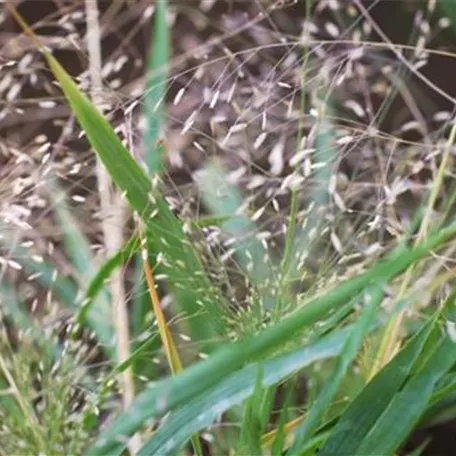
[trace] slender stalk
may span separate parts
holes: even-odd
[[[445,177],[445,171],[448,167],[452,147],[456,139],[456,120],[453,124],[437,175],[436,175],[422,223],[415,242],[415,246],[422,242],[428,234],[431,221],[432,214]],[[392,318],[387,327],[383,336],[378,354],[371,369],[369,376],[369,380],[385,365],[394,357],[400,346],[400,332],[407,309],[403,309],[399,314]],[[401,300],[404,296],[412,281],[415,276],[414,272],[417,265],[413,264],[407,269],[402,281],[397,300]]]
[[[142,244],[142,253],[143,267],[152,304],[152,309],[157,320],[160,335],[170,368],[173,375],[177,375],[183,371],[183,365],[181,360],[179,354],[160,304],[160,300],[157,291],[153,272],[148,260],[149,257],[146,245],[146,240],[144,236],[141,238]],[[199,436],[194,434],[191,439],[194,452],[196,456],[202,456],[203,452]]]
[[[101,207],[101,220],[107,257],[114,255],[122,246],[124,241],[123,234],[124,221],[126,217],[126,204],[118,192],[113,188],[112,181],[101,160],[97,156],[96,167],[97,181]],[[103,84],[101,74],[101,38],[97,0],[85,0],[87,20],[87,43],[89,58],[89,71],[91,82],[91,95],[95,104],[100,107],[103,100]],[[113,306],[113,316],[116,332],[118,362],[121,363],[130,358],[130,345],[129,322],[123,278],[121,270],[117,269],[112,275],[110,284]],[[122,388],[122,394],[124,409],[128,408],[133,401],[135,395],[133,371],[130,367],[122,371],[120,381]],[[131,439],[129,447],[130,453],[135,454],[139,451],[141,444],[138,434]]]

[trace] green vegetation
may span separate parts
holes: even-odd
[[[272,243],[270,233],[258,222],[265,210],[244,203],[244,194],[230,179],[229,169],[216,158],[208,159],[195,176],[195,188],[207,214],[188,219],[171,207],[167,196],[165,103],[170,77],[170,43],[165,0],[155,4],[153,41],[144,98],[143,162],[139,161],[120,138],[109,120],[49,51],[42,47],[46,62],[83,133],[131,211],[133,228],[120,251],[99,263],[56,180],[49,178],[45,185],[72,269],[72,278],[59,273],[57,264],[32,259],[2,222],[2,243],[9,246],[9,259],[29,274],[36,274],[42,288],[55,296],[46,312],[64,314],[46,326],[33,317],[7,278],[1,283],[2,320],[0,336],[0,454],[27,454],[150,455],[202,454],[345,455],[396,455],[414,432],[432,422],[455,418],[456,325],[454,267],[446,260],[453,255],[456,226],[452,212],[454,174],[448,173],[456,129],[453,123],[436,162],[431,184],[409,224],[378,256],[369,255],[352,269],[324,254],[330,248],[343,258],[344,243],[322,209],[336,201],[335,206],[344,206],[335,190],[333,167],[338,159],[337,105],[329,94],[333,80],[321,75],[314,93],[304,91],[307,76],[301,78],[301,107],[308,96],[314,109],[312,132],[316,157],[303,171],[317,176],[304,204],[296,189],[303,184],[297,164],[286,179],[292,183],[291,201],[281,222],[283,242]],[[117,302],[108,281],[122,267],[137,293],[129,302],[131,341],[127,358],[120,358],[114,348],[119,326],[111,315]],[[131,369],[136,381],[133,402],[121,404],[125,389],[120,376]],[[211,229],[227,241],[222,251],[208,248],[207,231]],[[299,118],[299,136],[293,157],[302,153],[304,122]],[[270,161],[272,168],[281,166],[280,143]],[[307,260],[316,254],[322,260],[313,274]],[[33,32],[9,6],[29,37]],[[154,360],[167,358],[167,366]]]

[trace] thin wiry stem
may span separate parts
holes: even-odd
[[[113,188],[111,179],[101,160],[97,157],[96,168],[97,178],[101,207],[101,219],[107,257],[114,255],[123,246],[123,230],[126,213],[126,203],[120,196],[119,192]],[[101,106],[102,102],[103,85],[101,74],[101,38],[97,0],[85,0],[87,19],[87,42],[89,58],[89,72],[91,80],[91,93],[93,101],[97,106]],[[113,318],[116,329],[118,362],[122,363],[130,357],[130,348],[129,321],[126,303],[126,297],[121,269],[117,269],[112,275],[110,284],[113,306]],[[133,372],[131,368],[127,368],[121,374],[122,393],[124,408],[129,407],[135,397]],[[142,446],[138,434],[130,440],[129,450],[132,454],[136,454]]]

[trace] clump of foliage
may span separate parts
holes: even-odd
[[[154,30],[145,89],[130,107],[144,106],[141,131],[127,131],[122,142],[111,118],[103,112],[103,97],[93,88],[103,71],[97,58],[97,14],[88,23],[92,93],[91,100],[11,5],[9,10],[41,53],[81,130],[97,157],[100,205],[117,213],[101,213],[106,257],[100,260],[91,243],[91,234],[80,227],[65,196],[62,175],[47,166],[48,154],[40,158],[43,207],[48,203],[60,233],[61,250],[70,258],[68,274],[39,254],[40,247],[29,238],[29,212],[10,199],[2,210],[2,241],[7,253],[1,257],[5,275],[1,290],[0,377],[1,453],[66,454],[193,454],[397,454],[415,429],[453,416],[456,355],[453,270],[450,263],[456,226],[452,218],[453,176],[448,172],[456,125],[436,139],[417,118],[402,126],[402,131],[420,130],[434,149],[421,160],[424,151],[410,141],[394,139],[410,157],[396,165],[394,182],[385,174],[387,146],[379,146],[378,119],[354,98],[344,98],[361,73],[365,81],[378,77],[375,93],[385,97],[394,85],[414,107],[403,83],[409,75],[395,75],[388,64],[373,76],[381,53],[367,52],[371,30],[380,33],[361,2],[356,2],[342,14],[339,2],[300,2],[305,18],[301,31],[277,44],[255,24],[267,16],[281,22],[284,5],[268,1],[248,25],[233,13],[232,23],[266,44],[245,50],[237,41],[222,50],[230,64],[224,69],[217,58],[198,64],[194,76],[172,72],[168,34],[174,6],[160,0],[144,13],[147,19],[153,14]],[[350,40],[340,37],[344,58],[325,52],[313,17],[326,3],[339,22],[324,19],[322,29],[336,42],[346,16],[365,20]],[[382,45],[414,76],[431,51],[424,49],[435,7],[429,1],[412,58],[384,38]],[[190,152],[203,154],[180,187],[167,175],[167,168],[183,168],[194,159]],[[272,50],[264,65],[254,62],[266,75],[258,87],[247,61],[265,49]],[[182,86],[175,93],[172,106],[182,106],[179,120],[165,113],[167,92],[177,80]],[[367,122],[361,132],[336,117],[346,109]],[[39,290],[28,307],[26,282],[39,281]],[[431,172],[431,182],[419,186],[411,177]],[[185,93],[201,88],[188,107],[182,105]],[[372,171],[374,160],[384,167],[380,176]],[[179,149],[175,123],[186,143]],[[217,157],[206,156],[210,144],[218,150]],[[366,197],[361,210],[357,209],[359,191]],[[215,74],[219,76],[214,86],[203,85]],[[236,70],[226,79],[222,73],[232,65]],[[352,146],[361,148],[353,158],[347,154]],[[384,198],[364,188],[370,183]],[[277,57],[274,46],[290,52]],[[84,202],[82,195],[72,195],[72,202]],[[109,217],[124,224],[109,227]],[[255,158],[255,152],[265,148],[265,155]]]

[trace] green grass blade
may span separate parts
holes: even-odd
[[[113,378],[119,373],[127,369],[131,366],[136,366],[135,362],[143,364],[147,362],[146,361],[150,363],[150,353],[156,350],[159,345],[156,341],[160,341],[158,330],[154,330],[154,332],[149,336],[147,340],[135,347],[135,348],[130,357],[121,363],[117,364],[110,373],[108,377]]]
[[[95,261],[91,251],[89,243],[79,228],[77,222],[71,214],[65,202],[65,196],[53,182],[49,189],[49,193],[60,229],[65,247],[65,250],[72,264],[77,272],[80,289],[84,290],[87,284],[96,274],[96,270]],[[102,286],[93,303],[87,310],[86,314],[88,324],[96,334],[99,341],[107,354],[114,357],[114,349],[112,348],[115,332],[112,322],[111,313],[110,295],[101,283]]]
[[[315,163],[322,166],[317,168],[315,174],[315,187],[313,193],[313,199],[317,206],[328,205],[330,201],[329,185],[331,176],[333,175],[333,171],[332,167],[337,156],[337,149],[335,148],[336,138],[334,125],[329,121],[333,116],[333,111],[329,102],[326,109],[319,122],[318,134],[315,141],[316,148]]]
[[[311,178],[315,183],[312,190],[311,197],[313,208],[307,216],[304,226],[297,229],[297,227],[289,227],[290,232],[296,232],[294,239],[286,241],[292,248],[288,248],[284,260],[284,265],[286,270],[286,274],[292,279],[296,279],[300,277],[299,267],[303,253],[308,253],[313,241],[313,233],[317,233],[322,227],[323,217],[322,209],[328,206],[330,199],[329,186],[331,175],[334,173],[332,169],[337,153],[335,146],[336,139],[334,125],[327,119],[332,117],[332,105],[328,99],[325,113],[320,115],[318,119],[318,128],[315,143],[316,152],[313,158],[313,164],[317,166]]]
[[[428,438],[415,449],[411,452],[406,455],[407,456],[421,456],[426,449],[429,444],[431,440],[431,438]]]
[[[23,307],[14,289],[4,278],[0,284],[0,294],[1,312],[12,319],[12,320],[17,327],[22,330],[26,330],[34,328],[34,324],[27,311]]]
[[[222,230],[237,241],[234,245],[236,258],[240,267],[247,276],[251,278],[254,285],[271,289],[274,281],[272,268],[273,258],[269,257],[268,251],[255,236],[258,231],[256,224],[245,215],[239,214],[239,209],[242,205],[243,199],[239,191],[228,184],[226,174],[220,165],[215,162],[211,162],[203,167],[198,175],[197,182],[203,203],[208,208],[212,215],[218,218],[228,217],[221,225]]]
[[[164,111],[164,105],[163,101],[166,93],[167,85],[167,67],[170,53],[167,20],[166,16],[167,4],[166,0],[155,1],[155,16],[152,45],[149,57],[148,70],[149,75],[147,81],[146,94],[144,98],[145,103],[146,125],[144,137],[144,146],[148,171],[151,175],[161,171],[163,167],[163,160],[166,150],[163,144],[159,142],[160,133],[163,127]]]
[[[190,436],[210,425],[219,415],[235,405],[239,404],[251,395],[255,388],[258,369],[261,365],[262,374],[260,383],[262,388],[270,387],[295,372],[315,362],[338,355],[350,332],[350,328],[346,328],[290,354],[283,355],[259,365],[250,365],[238,372],[225,379],[215,387],[200,396],[193,399],[169,417],[165,426],[160,427],[142,449],[140,455],[159,454],[175,454],[178,449],[189,440]]]
[[[45,260],[38,262],[32,259],[28,250],[20,245],[14,240],[5,227],[0,227],[1,240],[0,243],[5,249],[5,254],[19,263],[24,269],[27,274],[32,275],[36,275],[38,281],[44,289],[52,291],[64,306],[72,310],[76,310],[77,294],[77,287],[73,281],[56,275],[56,269],[51,263]]]
[[[149,179],[125,148],[107,121],[79,89],[68,74],[50,54],[46,54],[50,66],[69,102],[71,108],[85,132],[90,143],[100,157],[114,181],[121,189],[133,208],[146,224],[149,253],[160,253],[163,260],[154,270],[167,276],[167,283],[174,295],[182,313],[186,314],[194,340],[208,340],[218,334],[222,334],[225,329],[222,321],[208,318],[206,311],[216,314],[218,306],[223,305],[217,299],[217,294],[213,291],[200,262],[185,234],[182,225],[174,215],[162,197],[153,190]],[[152,266],[156,266],[156,258],[150,258]],[[192,270],[192,275],[187,274]]]
[[[88,314],[92,311],[92,307],[95,301],[95,299],[104,289],[104,283],[110,276],[114,270],[122,265],[127,261],[138,251],[140,243],[138,238],[134,235],[119,252],[106,261],[91,280],[87,288],[83,302],[82,308],[78,314],[78,321],[81,325],[85,324],[88,318]]]
[[[456,362],[456,356],[455,343],[446,336],[438,346],[433,355],[428,361],[420,373],[413,375],[407,383],[393,399],[375,425],[360,443],[358,454],[393,454],[398,447],[405,441],[425,411],[438,382],[442,377]]]
[[[249,398],[243,403],[243,414],[242,421],[240,425],[241,429],[238,447],[249,454],[261,454],[261,438],[262,434],[261,421],[259,414],[264,390],[263,383],[264,372],[262,364],[257,364],[251,375],[255,381]]]
[[[31,318],[29,313],[20,300],[14,288],[4,279],[0,285],[0,301],[1,313],[10,319],[16,329],[21,331],[40,346],[51,359],[57,359],[59,356],[59,349],[51,341],[47,339],[41,327]]]
[[[73,266],[81,279],[85,281],[90,276],[96,272],[94,258],[91,252],[90,246],[81,230],[78,226],[78,223],[72,215],[66,203],[66,198],[64,193],[58,188],[56,183],[54,182],[51,184],[48,183],[48,192],[57,221],[60,227],[63,241],[65,246],[65,250]]]
[[[379,281],[386,283],[414,262],[447,240],[456,233],[456,224],[437,233],[426,242],[410,250],[403,248],[391,254],[389,258],[362,275],[340,285],[323,297],[314,299],[301,309],[275,325],[265,330],[255,337],[237,343],[222,349],[207,360],[190,367],[180,375],[172,379],[168,379],[145,391],[136,399],[131,408],[121,415],[103,435],[92,449],[92,454],[103,454],[108,453],[119,447],[118,437],[133,433],[150,419],[157,418],[189,401],[195,396],[203,393],[240,368],[247,362],[258,360],[295,339],[300,332],[326,317],[331,310],[354,297],[367,287]]]
[[[303,424],[297,430],[295,434],[295,442],[291,450],[291,454],[295,454],[305,443],[311,436],[322,419],[325,412],[330,408],[331,402],[334,398],[348,370],[362,346],[365,337],[376,316],[378,308],[384,297],[382,284],[380,283],[364,294],[364,308],[358,321],[354,326],[352,333],[346,343],[340,356],[339,361],[334,373],[319,395],[307,416]]]
[[[327,456],[340,452],[344,454],[357,454],[360,444],[374,427],[393,399],[413,373],[414,366],[419,360],[426,346],[433,337],[437,319],[433,318],[430,322],[423,327],[386,367],[379,372],[365,387],[342,416],[334,429],[329,439],[321,450],[321,454]]]
[[[144,275],[142,258],[140,253],[135,256],[134,262],[135,264],[135,272],[133,281],[134,285],[134,296],[132,300],[132,312],[131,317],[132,333],[133,337],[139,336],[141,334],[149,327],[149,323],[146,320],[146,316],[151,310],[151,300],[147,288],[147,284]]]

